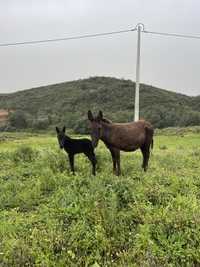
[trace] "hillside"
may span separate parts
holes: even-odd
[[[0,95],[0,109],[10,109],[23,115],[26,122],[23,126],[36,128],[53,126],[57,124],[66,124],[67,128],[71,128],[84,133],[87,117],[87,110],[90,109],[96,111],[100,109],[112,120],[120,122],[129,121],[133,119],[134,113],[134,91],[135,85],[133,81],[106,77],[92,77],[92,78],[63,83],[26,90],[10,94],[6,94]],[[161,128],[171,126],[179,126],[200,125],[200,96],[196,97],[191,97],[184,95],[153,87],[148,85],[142,84],[140,97],[141,117],[151,121],[155,127]]]

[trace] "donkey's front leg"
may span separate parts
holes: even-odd
[[[73,172],[73,176],[75,174],[74,167],[74,154],[68,154],[69,158],[70,165],[71,171]]]
[[[117,175],[118,177],[121,173],[120,164],[120,150],[116,149],[117,148],[106,146],[108,147],[110,151],[112,156],[113,166],[113,173]]]
[[[120,162],[120,150],[117,150],[116,154],[116,158],[117,170],[117,176],[121,175],[121,171]]]
[[[116,162],[115,153],[111,148],[110,150],[111,154],[113,163],[113,173],[116,174],[117,174],[116,167]]]

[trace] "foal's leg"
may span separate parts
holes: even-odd
[[[91,161],[93,169],[92,170],[92,174],[95,175],[96,175],[96,166],[97,162],[96,157],[94,152],[92,152],[91,155],[90,161]]]
[[[68,154],[69,158],[70,166],[71,170],[73,173],[74,174],[75,174],[74,167],[74,154]]]
[[[90,161],[92,165],[92,173],[95,177],[96,173],[96,164],[97,162],[96,157],[94,151],[87,151],[89,152],[84,152],[84,153],[88,158]]]

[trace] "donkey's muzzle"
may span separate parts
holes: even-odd
[[[98,141],[92,141],[92,145],[94,149],[95,148],[98,146]]]

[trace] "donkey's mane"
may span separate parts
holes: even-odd
[[[101,121],[102,121],[109,124],[113,122],[112,121],[108,119],[104,118],[102,118]]]

